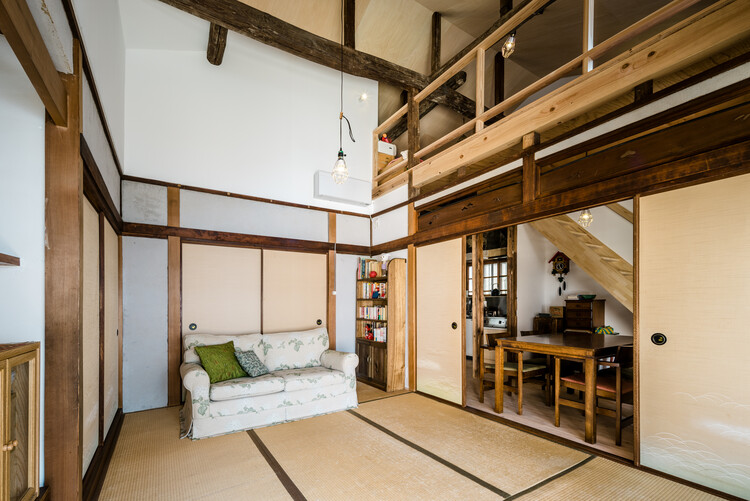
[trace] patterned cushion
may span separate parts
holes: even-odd
[[[260,357],[271,372],[286,369],[295,369],[320,366],[320,356],[329,347],[328,334],[326,328],[318,328],[306,331],[271,334],[263,335],[261,342],[264,354]]]
[[[211,385],[209,394],[211,401],[223,401],[253,396],[265,395],[280,392],[284,390],[284,379],[278,376],[269,374],[253,378],[243,378],[233,379],[217,383]]]
[[[183,336],[184,352],[184,362],[189,363],[199,363],[199,358],[194,349],[197,346],[203,346],[221,344],[232,341],[236,349],[242,351],[247,351],[251,349],[256,352],[262,363],[264,360],[263,352],[260,345],[262,335],[258,333],[256,334],[222,335],[206,334],[186,334]]]
[[[242,377],[247,377],[247,375],[238,362],[234,354],[234,345],[231,340],[227,343],[218,345],[206,346],[200,346],[195,348],[196,352],[200,358],[201,364],[209,376],[211,384],[231,379]]]
[[[313,367],[315,368],[292,369],[277,371],[273,374],[284,379],[285,385],[284,389],[288,392],[314,388],[320,388],[341,383],[345,383],[346,379],[343,372],[329,369],[322,367]]]
[[[235,355],[240,365],[249,376],[253,378],[266,374],[269,372],[267,368],[260,360],[257,355],[253,350],[243,351],[236,350]]]

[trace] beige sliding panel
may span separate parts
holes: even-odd
[[[119,286],[119,238],[109,223],[105,222],[104,227],[104,376],[104,436],[106,437],[115,416],[118,407],[119,375],[120,366],[119,351],[119,310],[120,303]]]
[[[327,255],[310,253],[263,250],[263,332],[268,333],[298,330],[305,330],[326,325],[327,303]]]
[[[750,346],[748,315],[750,299],[750,174],[640,198],[639,281],[640,425],[640,461],[643,465],[744,498],[750,498]],[[652,337],[656,332],[667,337],[663,345],[653,344]]]
[[[261,272],[261,251],[257,249],[194,244],[182,244],[182,333],[236,334],[260,332]]]
[[[463,309],[463,238],[417,248],[416,254],[417,264],[416,270],[417,278],[416,294],[417,330],[416,336],[417,352],[417,390],[460,405],[465,405],[463,389],[464,385],[465,347]]]
[[[82,311],[83,319],[82,373],[83,407],[82,473],[85,474],[99,444],[99,363],[100,329],[99,320],[100,280],[99,271],[100,263],[99,248],[99,215],[89,201],[84,198],[83,205],[83,297]]]

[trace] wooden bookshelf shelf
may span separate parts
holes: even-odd
[[[0,253],[0,266],[20,266],[20,258],[13,256]]]
[[[356,320],[359,321],[371,322],[388,323],[388,320],[370,319],[357,317]]]

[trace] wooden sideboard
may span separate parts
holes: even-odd
[[[565,317],[565,329],[587,330],[592,331],[598,327],[605,325],[605,299],[594,299],[592,300],[566,300]]]

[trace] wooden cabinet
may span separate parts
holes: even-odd
[[[405,309],[406,263],[405,259],[393,259],[387,263],[387,272],[383,274],[380,261],[372,260],[361,260],[357,270],[356,291],[356,352],[359,358],[357,377],[363,382],[390,391],[403,389],[405,382]],[[375,271],[375,277],[370,277],[370,271]]]
[[[592,331],[598,327],[605,325],[605,299],[595,299],[593,300],[566,300],[565,317],[565,329],[576,329]]]
[[[38,470],[39,442],[39,343],[0,344],[0,435],[2,446],[0,454],[0,501],[25,501],[36,498],[39,493],[39,474]]]

